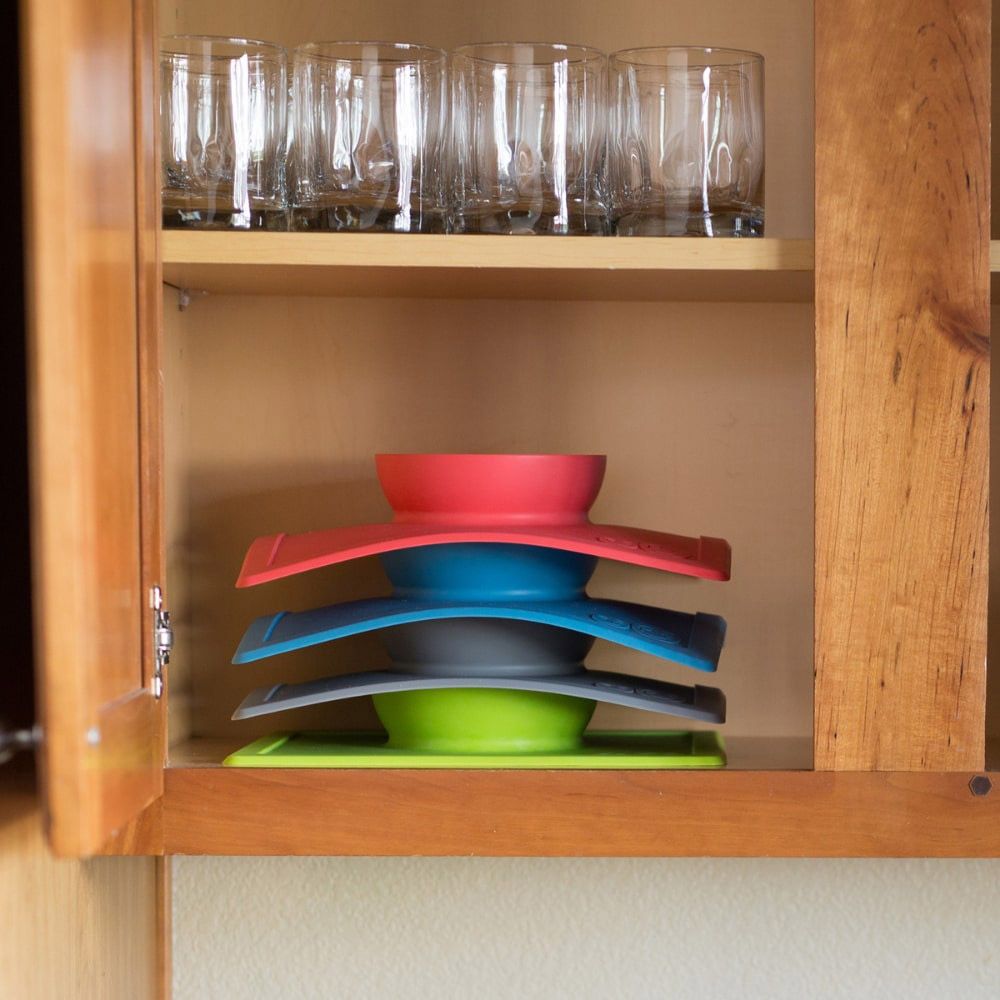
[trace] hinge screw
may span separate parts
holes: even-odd
[[[982,775],[976,775],[970,780],[969,785],[970,790],[973,796],[980,797],[988,795],[992,788],[992,783],[989,777]]]

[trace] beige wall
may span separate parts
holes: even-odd
[[[174,866],[175,1000],[257,1000],[266,996],[306,1000],[494,1000],[598,1000],[682,997],[686,1000],[827,1000],[831,998],[899,1000],[994,1000],[1000,993],[1000,863],[979,861],[320,859],[178,859]]]

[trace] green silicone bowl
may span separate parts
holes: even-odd
[[[515,690],[449,688],[444,689],[381,694],[373,697],[376,713],[389,735],[387,746],[395,749],[447,753],[533,753],[575,750],[580,746],[582,735],[595,709],[595,701],[561,695]]]

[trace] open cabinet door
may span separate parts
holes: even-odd
[[[93,854],[162,793],[162,703],[154,694],[152,584],[159,581],[156,338],[156,213],[153,90],[156,45],[152,7],[144,0],[25,0],[21,6],[24,121],[29,402],[36,674],[42,738],[41,771],[51,847],[61,856]]]

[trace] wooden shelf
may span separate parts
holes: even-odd
[[[539,240],[486,236],[421,236],[378,234],[225,233],[166,230],[162,233],[163,279],[174,287],[209,293],[346,297],[571,299],[578,300],[808,302],[813,298],[813,240],[717,240],[566,237]],[[989,246],[993,301],[1000,301],[1000,239]]]
[[[969,773],[809,771],[811,740],[730,739],[730,766],[720,771],[474,771],[229,769],[216,763],[233,745],[198,740],[174,751],[155,828],[160,831],[162,851],[171,854],[272,855],[686,856],[1000,856],[1000,794],[972,795]]]
[[[668,301],[812,301],[813,244],[811,240],[718,240],[564,237],[535,239],[497,236],[456,236],[369,234],[236,233],[167,231],[162,234],[163,277],[170,285],[217,294],[244,294],[416,298],[493,298]]]

